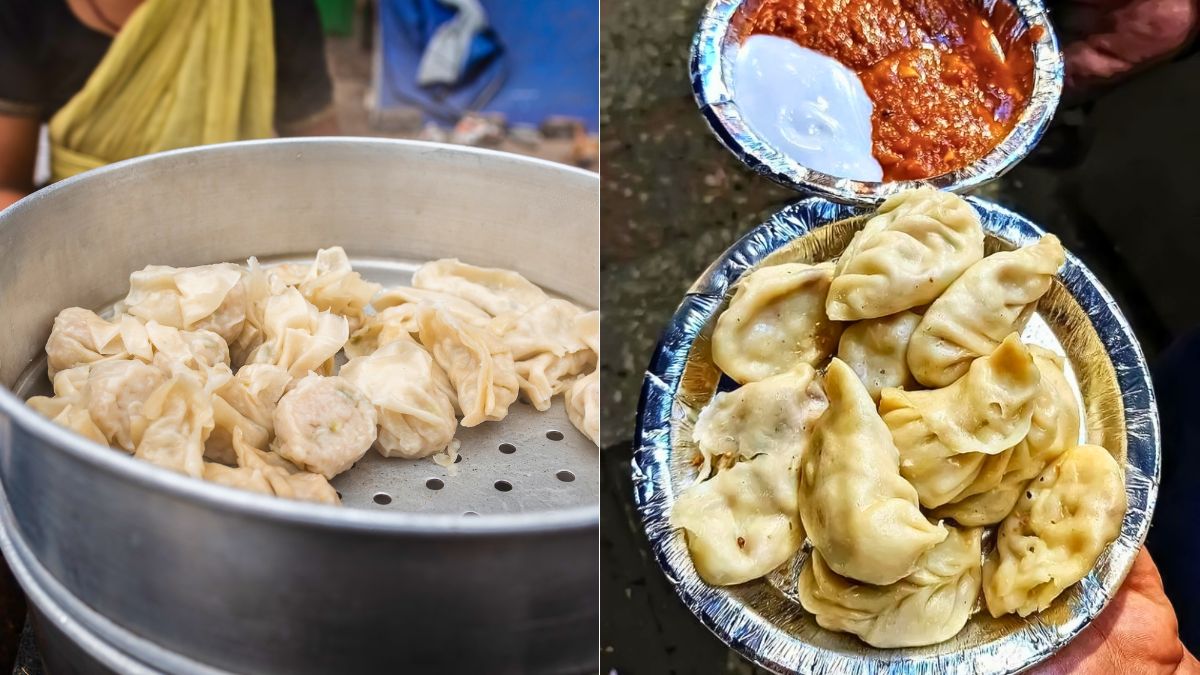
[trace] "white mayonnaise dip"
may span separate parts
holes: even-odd
[[[752,35],[740,47],[733,70],[734,99],[745,121],[755,133],[776,149],[803,166],[835,176],[865,181],[882,181],[882,169],[872,154],[872,104],[856,73],[832,58],[801,46],[788,39],[766,35]]]

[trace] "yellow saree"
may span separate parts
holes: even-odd
[[[212,143],[272,136],[275,95],[275,56],[271,0],[148,0],[133,13],[84,87],[50,120],[51,172],[55,181],[116,161],[164,150]]]

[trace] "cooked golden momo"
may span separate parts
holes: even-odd
[[[852,321],[886,316],[931,302],[968,268],[983,257],[984,234],[977,213],[965,200],[953,194],[922,187],[896,195],[885,201],[846,248],[837,264],[826,304],[827,315],[834,320]]]
[[[1038,394],[1033,403],[1033,414],[1029,432],[1023,440],[1005,453],[988,457],[976,480],[952,502],[934,511],[935,518],[951,518],[962,525],[973,526],[990,525],[1000,522],[1013,508],[1027,484],[1064,451],[1078,443],[1080,434],[1080,416],[1077,398],[1063,371],[1063,358],[1038,346],[1029,346],[1041,376]]]
[[[740,280],[726,310],[719,316],[712,337],[712,355],[714,363],[731,378],[743,384],[786,372],[802,365],[816,366],[833,352],[842,329],[841,324],[829,320],[825,313],[825,300],[833,270],[832,264],[785,263],[756,269]]]
[[[1037,243],[1017,250],[993,254],[970,267],[927,310],[910,341],[907,356],[910,370],[919,382],[930,387],[946,387],[965,373],[972,360],[991,353],[1007,335],[1023,329],[1037,302],[1049,289],[1054,275],[1065,261],[1065,253],[1057,237],[1045,234]]]
[[[1022,616],[1044,610],[1063,591],[1087,575],[1106,546],[1118,536],[1127,502],[1120,466],[1108,451],[1099,446],[1081,445],[1066,451],[1029,484],[1013,511],[999,526],[995,550],[988,557],[984,567],[984,595],[989,612],[995,617],[1014,612]]]
[[[800,453],[807,447],[813,423],[825,410],[827,403],[815,371],[811,366],[803,365],[794,371],[744,385],[734,391],[718,393],[699,413],[693,432],[693,439],[703,459],[700,474],[702,478],[709,474],[715,458],[720,456],[750,458],[763,453],[793,452]]]
[[[800,514],[812,546],[820,551],[827,564],[842,576],[877,585],[893,583],[913,572],[920,556],[947,537],[946,527],[931,523],[919,510],[917,491],[900,475],[898,450],[867,391],[851,369],[835,357],[825,373],[824,389],[830,405],[816,423],[808,450],[801,459]]]
[[[712,585],[729,585],[743,583],[763,576],[788,560],[799,550],[805,536],[797,511],[797,455],[788,453],[760,455],[720,471],[713,477],[687,487],[678,497],[670,515],[671,525],[684,529],[691,558],[701,578]]]
[[[981,581],[981,529],[950,528],[946,539],[923,555],[910,575],[890,585],[876,586],[861,583],[839,576],[826,565],[819,551],[814,550],[805,565],[798,583],[798,593],[802,606],[814,615],[819,625],[827,629],[855,634],[866,643],[879,648],[913,647],[935,644],[949,639],[961,631],[972,613],[979,594]]]
[[[908,392],[896,389],[885,389],[880,402],[879,411],[900,453],[900,472],[916,489],[923,507],[934,508],[953,500],[976,480],[989,456],[1001,454],[1019,443],[1029,432],[1041,376],[1028,350],[1013,333],[988,357],[975,359],[965,377],[942,389]]]
[[[890,387],[910,389],[917,383],[909,371],[906,357],[909,339],[922,318],[917,314],[907,310],[890,316],[856,322],[845,329],[840,338],[837,356],[854,370],[866,387],[873,399],[878,400],[883,389]]]

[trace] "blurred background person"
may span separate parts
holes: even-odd
[[[201,144],[284,135],[316,135],[337,133],[319,16],[314,3],[301,0],[7,0],[0,4],[0,209],[34,190],[39,131],[44,123],[49,131],[49,178],[59,180],[98,166],[143,154]]]
[[[0,0],[0,209],[53,180],[128,157],[190,145],[273,136],[342,134],[417,139],[490,147],[595,169],[597,164],[598,101],[596,40],[600,13],[594,0],[183,0]]]

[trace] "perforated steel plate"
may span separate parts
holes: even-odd
[[[473,428],[458,427],[456,438],[461,442],[459,462],[446,468],[429,459],[411,460],[383,457],[371,449],[353,468],[332,480],[346,507],[426,513],[458,514],[468,517],[485,514],[557,510],[565,507],[594,505],[598,499],[599,482],[598,448],[569,422],[562,396],[555,396],[551,409],[542,413],[521,400],[513,405],[504,421],[486,423]],[[411,275],[423,261],[410,261],[352,258],[353,267],[369,280],[388,287],[410,285]],[[50,393],[43,357],[22,374],[14,389],[22,398]],[[311,256],[264,259],[264,265],[311,262]],[[566,298],[590,309],[590,304],[577,298]]]

